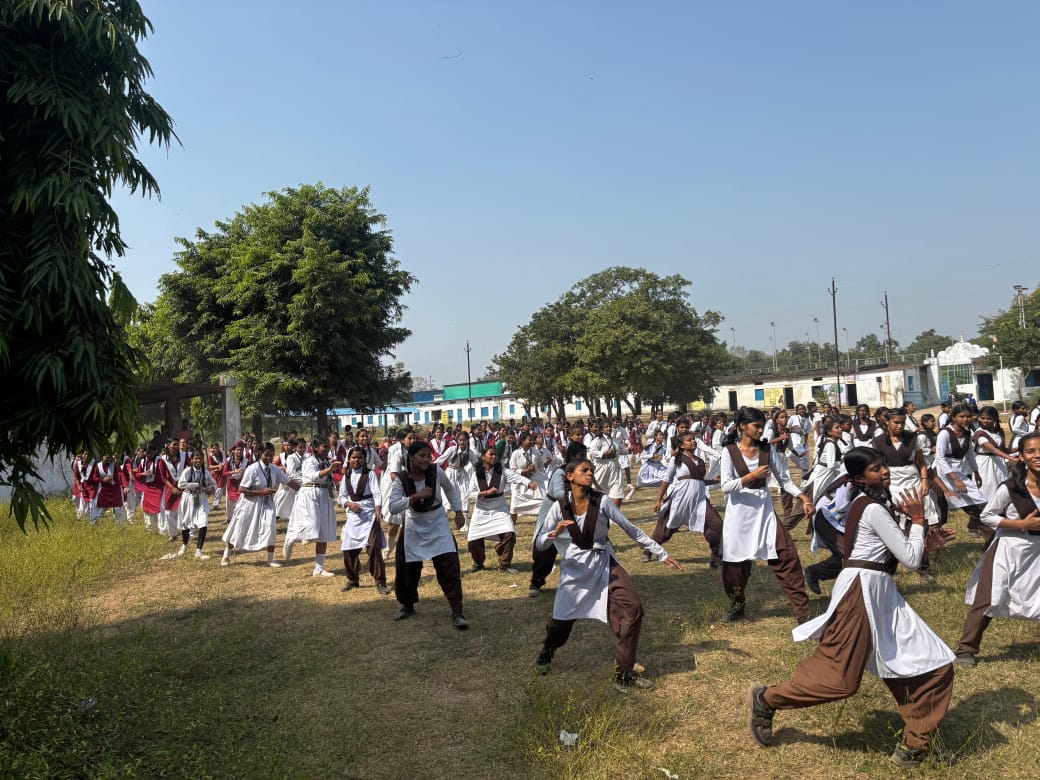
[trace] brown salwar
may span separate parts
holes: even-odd
[[[848,590],[828,623],[813,655],[801,662],[788,682],[768,687],[762,694],[763,703],[774,709],[792,709],[811,706],[846,698],[858,691],[872,647],[870,622],[863,598],[861,583],[857,580]],[[903,743],[911,750],[927,749],[950,704],[953,684],[953,664],[946,664],[939,668],[911,678],[881,678],[896,699],[904,724]]]
[[[516,539],[515,531],[496,535],[498,540],[494,548],[498,558],[499,567],[505,569],[511,565]],[[478,566],[484,566],[486,558],[485,538],[471,540],[467,546],[474,563]]]
[[[797,619],[803,621],[809,618],[809,601],[805,591],[804,575],[796,547],[792,540],[788,531],[781,522],[777,521],[775,543],[777,558],[766,562],[777,577],[779,585],[787,596]],[[746,587],[751,573],[753,561],[722,562],[722,578],[725,591],[731,602],[732,607],[739,608],[743,607],[746,601]]]
[[[629,574],[616,560],[611,559],[608,586],[608,621],[612,631],[618,638],[615,653],[618,674],[630,673],[635,665],[643,615],[642,605]],[[559,620],[554,618],[548,623],[542,651],[551,654],[566,643],[576,620]]]
[[[976,586],[974,601],[968,611],[960,640],[956,650],[956,656],[974,656],[978,654],[982,636],[992,619],[984,613],[991,607],[993,570],[996,550],[1000,540],[995,540],[987,549],[984,555],[983,563]]]
[[[408,531],[402,530],[398,537],[395,553],[395,561],[396,573],[394,586],[395,598],[404,608],[411,608],[419,601],[418,586],[421,578],[423,561],[407,562],[405,553],[404,534]],[[458,552],[449,552],[434,556],[431,560],[435,570],[437,580],[454,614],[461,614],[463,610],[463,595]]]
[[[351,550],[343,550],[343,555],[347,581],[355,585],[359,584],[360,572],[359,560],[362,549],[366,551],[368,558],[368,572],[376,583],[380,585],[386,585],[386,569],[382,554],[383,534],[378,522],[374,521],[365,547]]]
[[[703,535],[712,553],[716,556],[721,557],[722,527],[723,521],[717,509],[706,499],[704,527]],[[668,518],[659,518],[651,535],[652,539],[662,545],[669,541],[675,533],[684,527],[668,528]]]

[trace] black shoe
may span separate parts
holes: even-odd
[[[901,741],[897,746],[891,756],[891,762],[899,768],[909,769],[919,767],[927,757],[928,751],[923,749],[910,749]]]
[[[472,574],[479,572],[485,569],[485,566],[481,564],[473,564],[467,571],[467,573]]]
[[[772,745],[773,733],[772,725],[775,710],[767,706],[761,696],[766,690],[766,686],[753,686],[750,690],[749,696],[750,712],[750,730],[753,737],[761,746],[766,747]]]
[[[453,613],[452,618],[453,626],[460,630],[465,630],[469,628],[470,624],[461,612],[459,613]]]
[[[528,594],[529,598],[538,598],[541,593],[541,589],[533,585],[529,587]]]
[[[745,605],[741,604],[742,605],[733,605],[728,609],[723,618],[723,622],[731,623],[741,620],[745,617]]]
[[[633,670],[622,674],[617,674],[615,678],[614,685],[615,689],[622,693],[628,693],[631,689],[644,690],[651,690],[655,685],[653,681],[642,676]]]
[[[715,553],[711,553],[709,561],[709,567],[712,569],[718,569],[722,558]]]
[[[389,595],[389,591],[388,587],[384,584],[377,584],[377,592],[381,595]]]
[[[414,615],[415,611],[413,607],[402,606],[398,611],[393,614],[392,619],[395,621],[399,621],[407,619]]]
[[[805,569],[804,574],[805,583],[808,589],[813,593],[820,596],[822,593],[817,575],[813,572],[811,567]]]
[[[347,592],[353,589],[361,587],[358,585],[360,583],[348,581],[341,589],[342,592]]]
[[[536,668],[539,674],[543,675],[547,675],[551,670],[553,656],[553,652],[550,650],[543,650],[538,656],[536,660]]]

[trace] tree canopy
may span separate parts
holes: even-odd
[[[1040,364],[1040,285],[1030,293],[1023,296],[1022,309],[1016,304],[989,317],[982,317],[982,323],[980,327],[980,342],[994,351],[1002,354],[1005,365],[1031,368]],[[1026,324],[1023,328],[1022,321],[1023,316]]]
[[[680,275],[661,277],[644,269],[612,267],[580,281],[558,299],[535,312],[529,322],[518,328],[505,352],[494,357],[491,370],[531,405],[546,404],[562,419],[566,402],[571,397],[628,401],[628,394],[655,402],[667,400],[682,404],[710,394],[716,377],[730,358],[714,333],[722,317],[711,310],[700,316],[688,303],[685,292],[691,283]]]
[[[47,512],[30,479],[35,475],[33,458],[41,445],[51,457],[62,451],[110,448],[112,437],[126,442],[136,429],[137,409],[132,387],[143,366],[140,354],[126,342],[124,328],[136,305],[110,262],[125,252],[117,218],[108,200],[116,187],[158,195],[158,184],[135,154],[140,138],[166,146],[174,138],[172,118],[143,90],[151,68],[136,46],[152,28],[134,0],[42,0],[0,4],[0,379],[6,390],[0,421],[0,483],[12,487],[11,510],[20,526],[47,520]]]
[[[371,205],[368,189],[327,187],[320,183],[268,193],[266,202],[247,206],[229,220],[216,223],[215,232],[198,230],[194,240],[177,239],[183,248],[175,258],[179,269],[160,278],[160,294],[154,305],[143,310],[138,338],[165,376],[185,380],[209,380],[223,371],[236,374],[243,410],[255,414],[288,411],[314,412],[322,419],[329,408],[344,404],[366,411],[394,400],[410,386],[410,377],[382,362],[410,332],[399,325],[403,310],[401,299],[416,279],[395,260],[385,217]]]
[[[934,328],[924,331],[917,335],[911,344],[902,351],[909,355],[915,356],[916,360],[931,356],[933,351],[936,353],[950,346],[954,343],[954,339],[944,335],[938,334]]]

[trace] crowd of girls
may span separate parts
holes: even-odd
[[[275,568],[279,519],[287,523],[282,558],[291,559],[298,544],[314,544],[314,577],[334,576],[326,567],[327,545],[339,540],[348,591],[360,587],[363,550],[370,578],[380,594],[389,595],[387,564],[393,562],[397,621],[415,616],[424,561],[431,561],[456,629],[471,624],[463,611],[462,567],[454,530],[463,532],[474,576],[487,568],[487,541],[493,542],[497,570],[516,575],[517,515],[537,516],[531,547],[530,597],[538,597],[557,562],[560,573],[552,611],[536,666],[547,674],[579,618],[604,621],[617,637],[615,686],[622,692],[653,687],[636,660],[644,610],[634,582],[616,557],[608,532],[614,524],[643,549],[643,559],[682,569],[663,547],[683,528],[703,534],[729,603],[726,622],[745,619],[752,562],[763,559],[774,573],[798,621],[795,640],[814,639],[820,644],[787,682],[753,689],[750,719],[753,738],[768,746],[776,712],[847,697],[855,692],[865,669],[884,679],[896,698],[906,726],[892,761],[904,767],[920,763],[949,704],[953,665],[975,666],[984,631],[993,617],[1040,618],[1040,414],[1014,404],[1006,437],[996,408],[946,405],[939,420],[907,404],[898,409],[858,407],[851,416],[809,403],[793,411],[743,408],[734,416],[704,416],[697,421],[659,414],[645,428],[637,421],[596,419],[570,426],[524,421],[519,425],[475,425],[468,431],[437,426],[425,440],[406,427],[377,449],[368,431],[285,441],[280,449],[245,438],[224,455],[218,445],[193,451],[187,439],[169,443],[160,453],[149,446],[125,457],[80,455],[73,466],[77,507],[94,524],[110,509],[121,524],[143,512],[146,526],[181,542],[175,559],[195,540],[195,558],[203,561],[210,511],[226,501],[223,566],[237,553],[266,552],[266,563]],[[928,556],[954,535],[946,526],[951,508],[963,510],[984,551],[966,592],[967,618],[954,654],[900,597],[891,575],[900,563],[932,582]],[[655,490],[655,526],[648,536],[624,515],[622,505],[639,488]],[[803,569],[792,534],[802,517],[808,518],[812,550],[830,554]],[[807,591],[820,595],[826,581],[833,581],[828,608],[812,620]],[[722,513],[710,501],[711,490],[721,490]],[[773,489],[780,490],[783,513],[774,512]]]

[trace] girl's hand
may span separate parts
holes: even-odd
[[[680,563],[670,556],[669,556],[662,562],[667,566],[677,571],[682,571],[683,569]]]
[[[924,518],[924,497],[927,493],[922,484],[916,487],[908,490],[900,496],[899,507],[904,513],[912,518]]]
[[[931,527],[927,532],[925,538],[925,550],[930,552],[939,549],[944,546],[955,537],[956,533],[955,529],[950,529],[943,527]]]
[[[657,500],[653,508],[653,511],[655,514],[659,512],[662,505],[661,499]]]
[[[548,538],[557,538],[561,532],[576,524],[575,520],[561,519],[554,530],[548,534]]]
[[[770,465],[761,465],[751,471],[749,475],[750,481],[753,481],[766,478],[770,472]]]
[[[1019,521],[1021,524],[1021,530],[1026,531],[1040,531],[1040,511],[1034,510],[1025,518]]]

